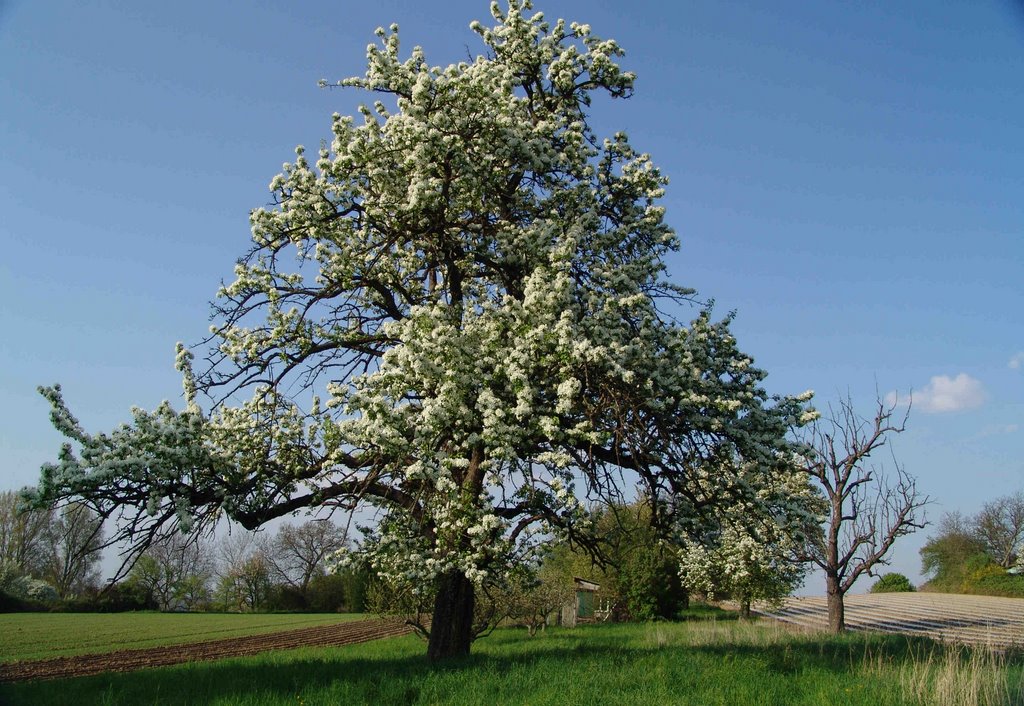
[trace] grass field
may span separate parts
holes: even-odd
[[[351,704],[575,704],[812,705],[840,703],[844,706],[1024,704],[1024,675],[1019,658],[952,650],[921,639],[858,634],[837,638],[791,633],[769,623],[749,624],[722,620],[632,625],[592,625],[574,629],[552,629],[531,639],[521,629],[500,630],[474,644],[472,656],[433,669],[425,662],[423,642],[411,636],[337,648],[302,649],[259,656],[60,681],[0,686],[0,704],[47,706],[61,704],[216,704],[225,706]]]
[[[197,642],[301,628],[366,618],[365,614],[246,614],[132,613],[98,614],[19,613],[15,614],[0,614],[0,662],[67,656]]]

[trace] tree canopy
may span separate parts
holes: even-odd
[[[821,494],[809,481],[803,467],[795,463],[788,467],[765,469],[746,463],[738,471],[751,489],[756,489],[756,500],[724,506],[712,521],[704,523],[703,531],[682,539],[679,548],[679,569],[685,584],[690,590],[708,593],[728,593],[739,603],[741,617],[750,618],[752,600],[778,601],[798,587],[806,574],[809,563],[800,559],[804,548],[819,541],[821,537],[820,523],[825,514],[826,504]]]
[[[920,551],[923,574],[928,577],[926,589],[948,592],[1014,596],[1024,596],[1024,579],[1021,575],[1021,558],[1023,554],[1021,542],[1021,518],[1024,513],[1024,493],[1018,492],[986,503],[977,514],[968,517],[957,512],[946,513],[939,522],[937,533],[929,538]]]
[[[249,528],[309,508],[377,507],[386,520],[361,549],[375,569],[437,591],[428,653],[433,659],[468,651],[474,586],[494,580],[554,532],[588,540],[584,499],[621,501],[638,487],[651,501],[651,523],[662,532],[690,532],[716,507],[755,495],[729,459],[740,458],[766,469],[791,462],[786,430],[811,418],[803,397],[771,398],[760,385],[765,374],[739,349],[726,320],[715,320],[690,289],[668,282],[663,257],[679,245],[659,203],[666,181],[649,156],[634,149],[624,133],[599,137],[587,118],[596,96],[629,97],[635,77],[616,63],[623,50],[583,24],[547,21],[526,1],[512,0],[505,11],[492,4],[493,26],[471,23],[484,48],[478,57],[444,67],[431,65],[418,47],[402,58],[397,25],[381,30],[368,49],[366,74],[336,83],[379,97],[355,117],[333,115],[330,140],[312,157],[302,147],[270,184],[274,203],[251,212],[252,244],[216,297],[206,365],[193,375],[191,352],[178,348],[188,408],[134,409],[132,422],[108,434],[88,434],[68,410],[59,387],[45,388],[55,426],[72,440],[44,470],[35,497],[39,503],[79,497],[119,523],[113,539],[131,539],[138,547],[163,532],[207,526],[224,514]],[[200,393],[212,399],[209,413],[199,409]]]

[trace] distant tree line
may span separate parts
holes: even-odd
[[[99,582],[99,550],[103,543],[102,521],[83,503],[71,503],[59,510],[28,510],[21,507],[19,496],[13,491],[0,492],[0,592],[16,601],[31,601],[47,603],[70,600],[95,591]]]
[[[33,610],[115,611],[130,610],[250,612],[269,611],[364,612],[370,577],[365,569],[354,568],[330,572],[330,555],[349,544],[345,530],[327,519],[282,525],[275,534],[237,531],[217,541],[208,536],[173,533],[156,540],[136,561],[123,580],[107,585],[101,581],[99,568],[105,543],[101,519],[84,505],[70,504],[59,511],[22,508],[14,491],[0,492],[0,611]]]
[[[921,550],[922,572],[928,579],[921,590],[1015,597],[1024,597],[1024,492],[1018,492],[986,503],[978,513],[972,516],[966,516],[958,512],[946,513],[938,524],[938,534],[930,538]]]

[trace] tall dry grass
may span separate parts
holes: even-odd
[[[1005,653],[988,647],[932,643],[926,647],[909,640],[905,650],[879,649],[868,644],[859,659],[854,652],[849,655],[851,669],[862,673],[865,678],[892,684],[899,690],[904,701],[922,706],[1024,706],[1024,682],[1010,667]],[[678,646],[701,647],[728,645],[775,649],[784,654],[801,643],[819,643],[824,636],[822,632],[798,629],[773,621],[718,621],[713,619],[688,624],[685,632],[674,630],[668,625],[652,624],[647,627],[645,641],[648,646],[660,648]]]
[[[881,655],[866,653],[863,666],[865,674],[897,684],[906,700],[924,706],[1009,706],[1024,705],[1024,681],[1013,682],[1004,653],[982,646],[968,646],[951,644],[924,649],[912,649],[899,660]]]
[[[765,647],[785,644],[811,636],[820,637],[820,633],[774,621],[717,620],[713,619],[687,622],[685,632],[665,624],[653,623],[647,627],[648,645],[662,647],[672,644],[694,647],[716,646],[725,644],[742,646]],[[672,635],[674,639],[669,643],[667,635]]]
[[[908,698],[915,698],[923,706],[986,706],[1024,704],[1024,685],[1018,684],[1015,689],[1011,686],[1005,658],[1002,654],[982,647],[971,648],[960,646],[949,646],[944,649],[901,664],[899,671],[899,682]]]

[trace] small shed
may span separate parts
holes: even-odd
[[[560,617],[562,626],[574,627],[579,623],[594,622],[596,605],[595,596],[601,585],[579,577],[573,577],[574,588],[573,597],[562,606]]]

